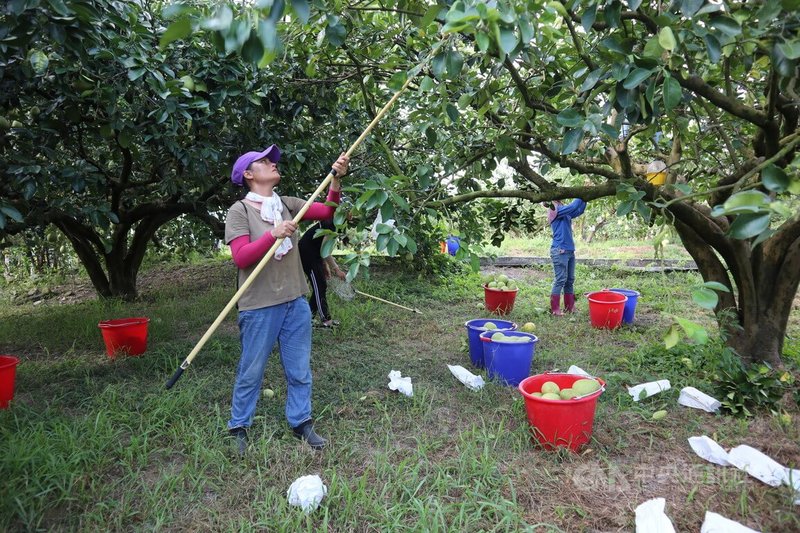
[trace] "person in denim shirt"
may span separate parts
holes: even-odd
[[[574,284],[575,278],[575,247],[572,232],[572,219],[581,215],[585,210],[587,203],[580,199],[576,199],[566,206],[559,201],[554,201],[552,207],[548,209],[547,218],[553,232],[553,239],[550,251],[555,277],[550,297],[551,314],[559,316],[563,315],[560,306],[561,293],[564,292],[564,308],[566,312],[574,312],[575,304]]]

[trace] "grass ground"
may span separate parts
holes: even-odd
[[[589,242],[581,241],[577,243],[576,257],[586,259],[654,259],[656,255],[655,250],[651,242],[647,240],[639,241],[628,239],[619,239],[615,240],[596,240]],[[487,252],[503,256],[549,257],[549,250],[553,239],[549,235],[523,236],[521,237],[507,236],[500,247],[490,247]],[[670,259],[691,260],[691,257],[682,245],[671,242],[659,249],[659,258],[664,259]]]
[[[700,281],[696,274],[632,274],[619,270],[578,268],[577,293],[617,285],[641,291],[636,324],[614,332],[591,329],[584,300],[577,316],[558,318],[539,313],[549,295],[550,270],[533,268],[502,270],[519,280],[521,289],[510,319],[535,322],[538,341],[533,373],[577,365],[609,382],[598,404],[593,439],[581,454],[543,451],[531,442],[522,399],[517,391],[491,382],[481,392],[470,392],[451,376],[446,364],[469,366],[464,321],[485,316],[478,274],[464,274],[433,280],[376,267],[369,282],[358,282],[360,290],[421,309],[421,317],[359,296],[347,303],[330,296],[340,328],[314,331],[313,358],[315,415],[319,431],[332,440],[325,452],[317,453],[290,437],[282,414],[286,391],[278,358],[271,357],[263,386],[276,390],[274,398],[261,398],[253,428],[253,442],[244,460],[237,459],[224,431],[239,348],[234,316],[224,322],[173,390],[164,391],[164,384],[234,292],[233,266],[216,261],[148,272],[141,300],[132,304],[92,301],[10,305],[0,308],[0,352],[20,356],[16,395],[11,409],[0,411],[0,530],[145,530],[516,531],[633,531],[635,506],[652,497],[666,497],[666,511],[679,531],[698,531],[707,509],[762,531],[799,531],[800,519],[787,489],[769,487],[735,469],[715,466],[694,456],[685,439],[706,433],[726,448],[742,444],[753,445],[785,465],[800,466],[800,412],[792,406],[793,423],[782,424],[767,412],[745,420],[678,407],[676,400],[681,386],[709,387],[684,362],[685,357],[700,366],[715,350],[683,346],[667,353],[660,342],[669,321],[664,312],[693,316],[713,329],[712,318],[691,305],[687,289]],[[109,359],[104,352],[97,321],[126,316],[150,316],[149,349],[142,357]],[[317,473],[330,490],[320,508],[309,516],[287,504],[286,490],[295,478]],[[671,378],[673,389],[637,404],[626,394],[624,386],[660,378]],[[800,355],[800,320],[795,312],[790,321],[787,364],[796,372]],[[415,395],[409,399],[385,388],[393,368],[413,378]],[[667,418],[652,422],[652,412],[666,408]]]

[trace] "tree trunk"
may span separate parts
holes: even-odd
[[[718,228],[697,224],[688,225],[679,218],[675,220],[675,228],[683,244],[695,261],[704,280],[720,282],[731,289],[730,293],[718,292],[719,300],[715,312],[720,329],[728,345],[746,362],[767,362],[774,366],[781,366],[781,358],[787,325],[800,279],[800,239],[791,240],[794,232],[787,230],[783,244],[771,239],[751,250],[749,242],[720,236]]]

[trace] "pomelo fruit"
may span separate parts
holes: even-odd
[[[550,381],[543,383],[541,390],[544,395],[549,393],[557,395],[560,391],[560,388],[555,382]]]

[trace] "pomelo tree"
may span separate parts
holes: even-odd
[[[244,151],[277,142],[290,149],[283,168],[313,183],[339,149],[338,139],[316,134],[318,127],[329,131],[330,84],[310,80],[296,64],[283,65],[276,71],[259,69],[229,52],[250,42],[243,32],[230,42],[172,41],[163,37],[174,12],[162,11],[163,4],[138,1],[89,0],[83,1],[13,1],[4,5],[0,19],[0,240],[35,227],[56,226],[68,239],[101,297],[136,297],[136,276],[146,251],[162,226],[186,215],[208,224],[221,236],[222,214],[234,199],[228,178],[231,162]],[[288,187],[306,187],[303,179]]]
[[[800,232],[798,160],[798,76],[800,5],[796,0],[737,3],[682,0],[669,3],[609,0],[560,2],[523,1],[481,2],[461,0],[439,4],[406,1],[352,6],[336,3],[335,24],[342,43],[332,54],[366,76],[373,94],[400,86],[405,76],[391,70],[399,65],[397,58],[422,60],[427,50],[435,49],[403,111],[406,123],[388,138],[383,177],[370,185],[356,203],[405,208],[395,213],[400,223],[445,216],[449,209],[474,211],[474,199],[515,198],[536,202],[575,197],[587,200],[616,196],[619,216],[640,216],[650,223],[672,224],[707,282],[694,293],[699,304],[714,309],[727,343],[745,359],[779,363],[787,323],[800,278]],[[705,331],[682,318],[668,336],[668,343],[676,343],[680,327],[700,341]],[[392,252],[404,249],[404,240],[385,227],[384,247]],[[560,167],[591,182],[573,187],[550,169]],[[513,184],[497,178],[496,168],[501,161],[515,169]],[[258,2],[257,9],[275,11],[277,2]],[[465,233],[480,231],[463,216]],[[391,194],[403,189],[402,202]]]

